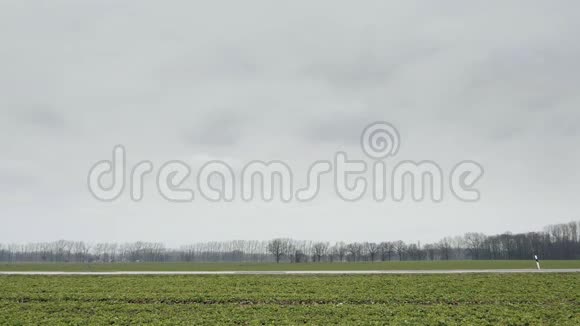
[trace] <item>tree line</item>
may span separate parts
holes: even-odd
[[[0,262],[72,262],[76,263],[113,262],[286,262],[294,263],[313,262],[360,262],[422,260],[432,260],[529,259],[535,254],[544,259],[580,259],[580,221],[563,224],[548,225],[543,231],[513,234],[509,232],[490,236],[479,233],[467,233],[462,236],[446,237],[437,242],[422,245],[418,243],[406,243],[402,240],[377,242],[330,242],[295,240],[288,238],[279,238],[266,241],[248,240],[220,241],[196,243],[175,248],[168,248],[162,243],[153,242],[113,243],[99,243],[93,244],[81,241],[68,241],[64,240],[23,244],[0,244]]]

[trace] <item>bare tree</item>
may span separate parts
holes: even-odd
[[[480,259],[480,256],[485,239],[485,235],[478,233],[466,233],[464,237],[464,243],[466,244],[466,248],[471,255],[472,259]],[[506,241],[505,243],[506,249],[511,247],[512,238],[509,236],[505,237]],[[509,249],[508,249],[508,256],[510,251]]]
[[[372,242],[367,242],[364,244],[366,253],[369,255],[369,258],[371,262],[374,262],[378,253],[379,253],[380,246],[376,243]]]
[[[272,240],[268,243],[268,251],[274,256],[276,263],[279,263],[283,255],[287,252],[288,248],[286,239],[277,238]]]
[[[318,243],[314,243],[314,245],[312,247],[314,255],[318,262],[320,262],[323,256],[325,256],[327,253],[329,245],[327,242],[316,242]]]
[[[352,259],[352,261],[356,261],[355,262],[359,260],[362,252],[363,246],[359,243],[358,243],[354,242],[356,243],[351,243],[346,246],[346,249],[348,253]]]
[[[317,242],[279,238],[269,241],[244,240],[203,242],[182,246],[178,249],[168,249],[162,243],[146,242],[141,241],[121,244],[111,243],[98,243],[94,245],[80,241],[61,241],[20,244],[0,244],[0,262],[48,262],[81,263],[93,262],[102,263],[127,262],[162,262],[169,261],[208,262],[241,262],[245,261],[264,262],[287,260],[294,263],[313,261],[360,261],[391,260],[393,254],[397,254],[400,260],[449,259],[528,259],[536,254],[545,259],[580,259],[580,227],[578,222],[567,223],[547,226],[542,232],[508,233],[489,236],[479,233],[468,233],[463,236],[447,237],[433,244],[427,244],[422,247],[419,243],[406,245],[403,241],[375,243],[351,243],[337,242],[331,248],[327,242]]]
[[[441,257],[441,259],[445,260],[449,260],[451,251],[452,250],[451,239],[446,237],[447,238],[444,238],[438,242],[437,247],[440,253]]]
[[[380,245],[381,260],[384,261],[388,259],[388,261],[391,261],[391,258],[394,251],[394,246],[392,242],[382,242]]]
[[[399,240],[395,242],[394,243],[394,248],[398,256],[400,261],[402,261],[403,260],[406,249],[406,245],[403,241]]]
[[[337,242],[333,247],[333,254],[336,255],[339,261],[339,262],[343,262],[347,253],[347,248],[345,243],[343,242]]]

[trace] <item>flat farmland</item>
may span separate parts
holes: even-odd
[[[41,324],[96,324],[140,324],[149,323],[173,325],[178,324],[341,324],[462,325],[467,324],[498,325],[580,325],[580,273],[528,274],[370,275],[236,275],[172,276],[0,276],[0,324],[24,325]]]

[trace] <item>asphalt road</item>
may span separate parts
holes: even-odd
[[[127,271],[105,272],[67,272],[27,271],[23,272],[13,271],[0,271],[0,275],[34,275],[47,276],[70,275],[104,276],[123,275],[360,275],[383,274],[469,274],[492,273],[580,273],[580,269],[544,269],[540,270],[530,269],[471,269],[469,270],[365,270],[343,271],[330,270],[322,271]]]

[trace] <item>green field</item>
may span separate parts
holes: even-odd
[[[466,324],[511,325],[580,325],[580,273],[550,274],[393,275],[281,276],[277,275],[195,276],[0,276],[0,324],[18,325],[23,324],[136,324],[151,323],[172,325],[178,324],[401,324],[462,325]]]
[[[277,264],[273,263],[190,263],[107,263],[85,264],[53,263],[42,263],[18,264],[4,263],[0,264],[0,271],[250,271],[331,270],[442,270],[465,269],[536,269],[535,262],[531,260],[498,260],[494,261],[477,260],[473,261],[406,261],[352,263],[300,263],[296,264],[284,263]],[[551,261],[547,260],[541,262],[543,268],[549,269],[554,268],[580,268],[580,260],[569,260]]]

